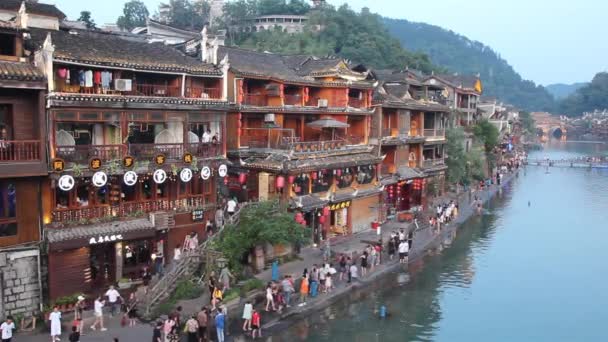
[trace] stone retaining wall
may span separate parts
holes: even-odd
[[[0,252],[0,317],[7,315],[23,314],[27,316],[40,309],[40,287],[38,277],[38,260],[39,252],[38,248],[34,248],[25,250]]]

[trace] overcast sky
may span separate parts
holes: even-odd
[[[449,29],[490,46],[504,58],[525,78],[542,84],[582,82],[590,80],[596,72],[608,70],[608,27],[605,23],[605,17],[608,12],[608,0],[407,0],[348,0],[349,5],[357,10],[366,5],[373,11],[385,16],[429,23]],[[76,18],[81,10],[90,10],[97,24],[114,22],[121,11],[125,0],[42,0],[46,2],[54,2],[72,19]],[[157,0],[144,0],[152,14],[161,1]],[[345,0],[327,0],[332,4],[341,5]]]

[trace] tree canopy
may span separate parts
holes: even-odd
[[[80,14],[79,18],[76,20],[83,22],[86,26],[87,29],[92,29],[96,28],[96,25],[94,21],[91,16],[91,12],[89,11],[81,11]]]
[[[359,63],[363,63],[376,68],[389,68],[402,69],[406,67],[418,69],[424,72],[441,71],[442,69],[434,66],[425,54],[406,51],[395,38],[391,37],[383,24],[380,16],[371,12],[366,7],[359,12],[354,11],[346,4],[336,8],[327,4],[321,11],[312,11],[308,13],[309,19],[304,32],[299,33],[287,34],[279,29],[250,33],[239,33],[232,37],[232,43],[247,48],[251,48],[260,51],[270,51],[278,53],[297,54],[311,54],[321,56],[336,55]],[[225,8],[224,24],[237,21],[241,18],[264,12],[265,8],[262,3],[274,1],[281,3],[286,1],[276,0],[259,1],[251,0],[241,0],[228,4]],[[298,1],[290,1],[286,6],[299,7]]]
[[[311,235],[310,229],[295,222],[293,214],[288,212],[275,201],[264,201],[243,209],[240,214],[240,220],[238,226],[227,226],[222,233],[216,247],[221,252],[228,258],[231,267],[238,269],[240,266],[240,262],[245,254],[251,251],[254,247],[268,243],[273,245],[278,244],[304,244]]]
[[[563,113],[569,116],[576,116],[581,115],[585,112],[591,112],[595,110],[601,110],[608,109],[608,72],[601,72],[595,75],[591,83],[578,89],[575,93],[562,100],[559,107],[560,113]]]
[[[121,28],[129,31],[136,27],[145,26],[147,19],[149,16],[149,12],[147,8],[144,3],[140,0],[130,0],[124,4],[123,10],[123,14],[117,20],[117,26]]]
[[[168,8],[168,24],[177,28],[189,30],[200,30],[209,22],[210,6],[207,1],[181,0],[170,0],[169,3],[163,3],[158,7]]]
[[[486,153],[492,152],[494,148],[498,145],[499,141],[499,132],[496,126],[491,123],[487,120],[482,120],[473,127],[473,131],[474,135],[483,146]]]
[[[447,150],[447,158],[446,163],[448,167],[447,176],[450,183],[459,183],[465,185],[471,184],[472,180],[482,180],[484,177],[484,171],[485,166],[483,160],[483,156],[480,150],[477,146],[467,153],[464,148],[465,136],[463,129],[459,127],[446,130]]]

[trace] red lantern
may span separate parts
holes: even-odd
[[[300,223],[304,220],[303,218],[303,214],[301,212],[297,212],[295,215],[295,222]]]
[[[278,176],[276,179],[276,188],[280,189],[284,188],[285,179],[284,176]]]
[[[329,216],[330,212],[330,208],[326,206],[326,207],[323,208],[323,216]]]
[[[317,172],[313,172],[311,175],[311,176],[313,180],[317,180],[318,177]]]
[[[245,184],[247,180],[247,174],[245,173],[239,173],[238,179],[240,184]]]
[[[243,129],[239,128],[237,130],[237,136],[241,136],[242,134],[242,130]]]
[[[228,177],[225,177],[224,180],[224,184],[227,185],[228,185]]]
[[[295,176],[291,175],[288,177],[288,180],[289,184],[293,184],[295,181]]]
[[[336,171],[336,175],[339,176],[343,175],[342,174],[342,170],[341,169],[337,169]]]
[[[326,221],[326,217],[324,216],[320,216],[319,219],[319,224],[321,224],[321,225],[325,223]]]
[[[307,224],[306,220],[301,220],[303,221],[299,223],[303,226],[307,226]]]

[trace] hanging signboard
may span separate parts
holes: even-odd
[[[227,166],[224,164],[223,164],[219,166],[218,171],[218,175],[221,177],[226,177],[228,170],[227,171]]]
[[[153,175],[153,179],[157,184],[161,184],[165,182],[167,178],[167,175],[165,171],[161,169],[157,169],[154,173]]]
[[[93,185],[94,185],[97,187],[102,187],[106,185],[107,181],[107,176],[104,172],[100,171],[98,171],[93,175],[92,180]]]
[[[138,178],[137,174],[133,171],[128,171],[124,173],[123,179],[124,183],[129,186],[132,186],[136,184],[138,179]]]
[[[205,166],[204,166],[201,171],[201,178],[204,180],[206,180],[210,178],[211,174],[211,169],[209,167]]]
[[[183,168],[180,173],[180,177],[181,181],[186,183],[190,181],[192,179],[193,175],[193,174],[192,170],[188,168]]]
[[[74,187],[75,183],[75,181],[73,177],[69,175],[64,175],[59,178],[58,183],[58,187],[63,191],[69,191]]]

